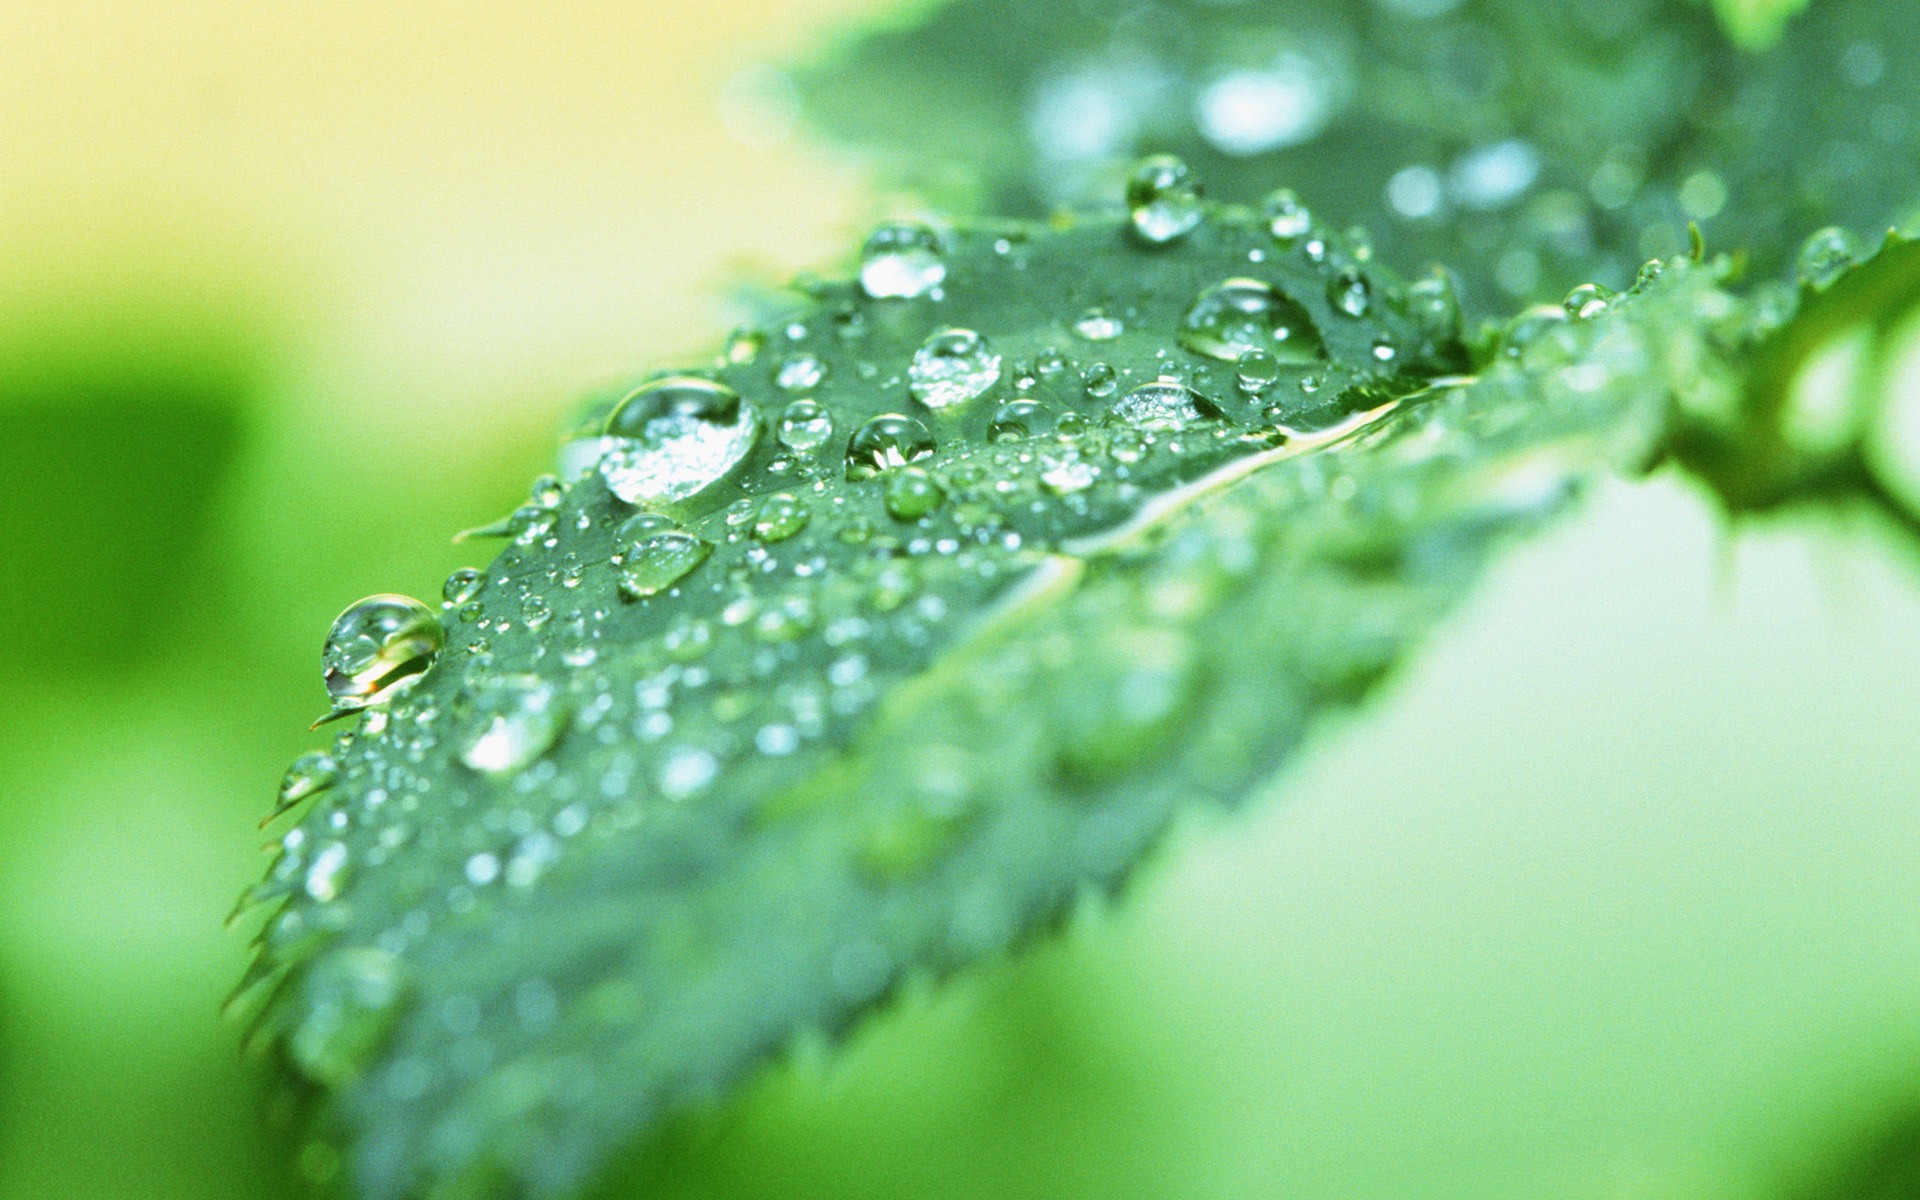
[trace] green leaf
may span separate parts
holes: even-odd
[[[601,464],[560,493],[546,481],[508,527],[516,542],[478,578],[456,577],[439,658],[373,703],[324,764],[304,764],[287,799],[318,794],[249,903],[281,898],[244,989],[270,990],[257,1026],[312,1095],[321,1150],[363,1196],[571,1195],[618,1149],[682,1106],[719,1096],[787,1045],[843,1030],[907,979],[943,975],[1047,928],[1084,892],[1117,887],[1183,803],[1243,798],[1319,719],[1357,701],[1463,593],[1499,546],[1562,509],[1593,478],[1646,465],[1660,452],[1677,367],[1697,375],[1732,304],[1716,271],[1681,261],[1641,292],[1568,315],[1529,314],[1478,378],[1468,380],[1442,288],[1401,285],[1318,232],[1283,246],[1247,211],[1210,208],[1184,237],[1149,245],[1120,219],[950,231],[937,257],[913,230],[884,233],[864,273],[872,291],[928,290],[914,298],[874,298],[855,283],[813,284],[785,323],[737,335],[700,385],[673,378],[640,394],[677,398],[631,443],[587,442]],[[984,393],[934,410],[909,397],[910,364],[926,339],[958,328],[983,334],[1001,369]],[[894,411],[925,423],[938,449],[852,480],[844,453],[870,419]],[[710,477],[742,424],[763,430],[732,473],[640,516],[608,489]],[[1256,334],[1302,358],[1318,337],[1327,357],[1295,366],[1221,361],[1222,342]],[[1239,320],[1200,326],[1229,278]],[[425,643],[405,624],[406,650],[376,668],[393,679]],[[671,464],[633,452],[662,436],[681,453]],[[1261,396],[1240,385],[1241,373],[1278,380]],[[741,396],[739,408],[712,404],[716,381]],[[706,404],[694,443],[684,416]]]
[[[1716,9],[1730,37],[1743,46],[1756,50],[1768,48],[1777,40],[1788,22],[1807,7],[1809,0],[1714,0]]]
[[[1682,252],[1690,219],[1718,242],[1739,246],[1760,274],[1784,274],[1805,231],[1829,224],[1884,230],[1920,193],[1920,63],[1904,49],[1920,41],[1920,6],[1867,0],[1822,0],[1766,55],[1741,54],[1721,33],[1708,6],[1683,0],[1596,4],[1580,0],[1331,0],[1253,0],[1231,5],[1182,0],[1147,7],[950,0],[912,24],[872,30],[798,77],[814,123],[833,135],[877,151],[888,172],[949,204],[970,199],[995,211],[1029,213],[1099,201],[1136,154],[1163,150],[1189,159],[1220,199],[1253,203],[1278,181],[1309,192],[1329,223],[1365,225],[1389,262],[1448,264],[1471,314],[1495,315],[1591,281],[1621,289],[1644,259]]]

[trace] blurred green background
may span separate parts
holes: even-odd
[[[876,208],[855,168],[793,138],[778,79],[749,68],[803,52],[832,24],[885,9],[884,0],[421,4],[0,3],[0,810],[0,1199],[300,1196],[298,1142],[261,1121],[262,1073],[215,1010],[243,964],[248,930],[222,931],[221,916],[262,865],[255,825],[319,711],[318,643],[337,609],[374,590],[429,596],[475,554],[446,535],[510,510],[546,459],[567,401],[610,376],[713,346],[728,324],[727,285],[839,260]],[[1666,478],[1610,490],[1568,527],[1515,555],[1361,721],[1326,734],[1269,799],[1234,817],[1196,815],[1122,904],[1080,916],[1068,935],[884,1013],[839,1054],[785,1064],[724,1109],[687,1118],[617,1172],[606,1195],[1719,1199],[1920,1195],[1920,571],[1871,525],[1810,518],[1731,534],[1688,486]]]

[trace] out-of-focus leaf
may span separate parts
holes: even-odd
[[[1244,797],[1320,717],[1357,701],[1466,590],[1491,552],[1560,509],[1594,477],[1644,466],[1662,445],[1675,369],[1724,371],[1713,343],[1740,310],[1711,271],[1682,261],[1641,292],[1573,317],[1532,315],[1477,380],[1462,379],[1452,313],[1431,283],[1411,289],[1361,265],[1351,246],[1318,234],[1286,246],[1245,211],[1213,209],[1183,239],[1150,247],[1115,220],[955,231],[941,255],[882,262],[877,291],[945,274],[918,298],[874,299],[855,284],[818,284],[782,326],[738,335],[706,376],[736,390],[764,432],[726,480],[658,508],[679,534],[674,582],[639,600],[611,560],[635,511],[608,492],[622,453],[510,522],[517,542],[477,581],[456,586],[446,649],[428,671],[339,740],[314,802],[252,900],[288,897],[266,927],[252,985],[272,987],[260,1029],[315,1091],[320,1135],[364,1196],[566,1195],[666,1112],[719,1094],[798,1037],[841,1030],[909,976],[941,975],[1045,928],[1084,890],[1117,886],[1182,803]],[[1228,277],[1258,319],[1206,327],[1231,340],[1284,316],[1295,353],[1316,333],[1327,352],[1255,396],[1194,332],[1191,308]],[[933,411],[908,394],[909,366],[927,337],[956,327],[983,333],[1000,366],[981,394]],[[892,410],[925,423],[938,448],[850,481],[845,452],[869,419]]]
[[[1375,0],[1034,4],[1015,0],[950,0],[912,24],[874,29],[799,76],[815,123],[835,136],[877,150],[888,172],[948,202],[970,198],[996,211],[1037,213],[1101,196],[1134,155],[1163,150],[1189,158],[1221,199],[1253,203],[1278,181],[1310,191],[1323,218],[1367,227],[1390,262],[1443,262],[1456,272],[1470,313],[1508,313],[1519,301],[1556,299],[1583,281],[1623,288],[1643,259],[1679,251],[1689,220],[1745,254],[1762,275],[1783,274],[1805,232],[1829,224],[1884,230],[1920,193],[1920,61],[1904,50],[1920,39],[1920,6],[1869,0],[1821,0],[1766,54],[1742,54],[1721,33],[1708,6],[1683,0]]]

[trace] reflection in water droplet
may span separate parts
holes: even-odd
[[[1181,346],[1194,353],[1228,362],[1236,362],[1249,351],[1262,350],[1287,363],[1310,363],[1325,356],[1321,339],[1305,309],[1264,282],[1244,278],[1227,280],[1201,291],[1185,316],[1177,337]]]
[[[427,671],[444,645],[444,630],[434,613],[419,601],[401,595],[383,594],[365,598],[338,615],[323,646],[323,677],[336,712],[348,712],[380,702]]]
[[[947,269],[938,235],[927,226],[911,223],[884,225],[871,235],[862,251],[859,281],[864,292],[872,298],[916,298],[927,294],[946,280]]]
[[[541,757],[557,740],[565,720],[564,706],[555,688],[537,675],[495,675],[471,684],[466,698],[472,729],[460,753],[461,761],[474,770],[497,776],[516,773]]]
[[[916,352],[909,369],[910,390],[917,400],[931,409],[942,409],[962,404],[983,394],[999,381],[1001,374],[1001,356],[993,352],[984,336],[970,329],[948,329],[929,336]]]
[[[815,450],[831,438],[833,431],[832,417],[826,408],[815,400],[803,399],[790,403],[781,414],[776,435],[781,445],[792,451],[803,454]]]
[[[890,516],[899,521],[914,521],[927,516],[938,510],[945,501],[945,489],[928,473],[919,467],[905,466],[891,471],[887,477],[884,497],[885,505]]]
[[[1156,155],[1146,159],[1136,166],[1127,183],[1125,198],[1132,227],[1141,238],[1152,244],[1169,243],[1191,232],[1203,220],[1202,187],[1182,160],[1169,155]]]
[[[682,529],[665,516],[642,512],[622,524],[615,538],[614,561],[620,570],[620,585],[624,594],[635,599],[650,597],[675,585],[689,575],[712,554],[712,543]]]
[[[846,460],[846,478],[852,481],[868,479],[884,471],[902,466],[932,456],[936,443],[926,426],[914,418],[898,414],[882,414],[867,421],[854,433],[849,442]]]
[[[1135,389],[1115,403],[1112,410],[1114,416],[1136,427],[1147,429],[1179,429],[1191,423],[1220,415],[1220,411],[1209,399],[1175,379],[1163,378]]]
[[[686,499],[721,479],[745,459],[757,439],[760,424],[751,406],[743,403],[738,393],[718,382],[678,375],[646,384],[621,401],[609,417],[605,431],[608,447],[598,466],[611,491],[630,504],[672,502]]]

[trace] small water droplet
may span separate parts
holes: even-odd
[[[752,407],[742,402],[739,394],[723,384],[695,377],[673,376],[644,385],[622,400],[609,417],[605,433],[610,446],[598,466],[611,491],[629,504],[672,502],[687,499],[724,477],[746,458],[758,437],[759,423]]]
[[[833,420],[827,409],[815,400],[801,399],[791,403],[782,412],[777,429],[777,438],[782,445],[793,452],[804,454],[813,451],[828,441],[833,433]]]
[[[931,229],[916,223],[896,223],[883,226],[871,235],[862,250],[859,280],[863,291],[872,298],[916,298],[927,294],[946,280],[947,269],[939,236]]]
[[[753,530],[755,537],[764,542],[780,542],[795,536],[807,526],[811,515],[808,507],[803,500],[789,493],[776,493],[765,498],[758,507]]]
[[[1313,229],[1313,216],[1291,189],[1280,189],[1270,194],[1263,203],[1263,216],[1274,239],[1289,248]]]
[[[444,584],[442,594],[445,607],[452,608],[462,605],[475,598],[485,587],[486,577],[483,572],[470,568],[461,568],[451,573]]]
[[[625,594],[636,599],[650,597],[679,583],[703,563],[714,551],[711,543],[679,527],[666,517],[650,513],[641,513],[627,520],[616,534],[614,560],[620,571],[620,587]]]
[[[1097,343],[1111,341],[1121,337],[1125,331],[1124,323],[1118,318],[1111,315],[1103,308],[1095,307],[1086,310],[1073,324],[1074,333],[1086,341]]]
[[[565,494],[565,487],[558,477],[552,474],[542,474],[534,480],[530,490],[530,500],[532,504],[549,509],[558,507],[563,501]]]
[[[883,414],[866,421],[850,438],[846,458],[846,476],[851,482],[868,479],[884,471],[903,466],[931,456],[936,448],[934,438],[926,426],[914,418],[898,414]]]
[[[1353,268],[1342,268],[1328,284],[1328,300],[1336,310],[1350,317],[1359,318],[1366,316],[1371,307],[1371,286],[1365,276]]]
[[[1203,189],[1182,160],[1171,155],[1156,155],[1143,160],[1134,169],[1127,182],[1125,199],[1132,227],[1141,238],[1152,244],[1166,244],[1185,236],[1201,223],[1204,213],[1201,199]]]
[[[1576,320],[1591,320],[1603,314],[1609,307],[1614,293],[1599,285],[1588,282],[1573,289],[1564,300],[1562,306],[1569,316]]]
[[[945,500],[945,490],[934,477],[920,467],[906,466],[891,471],[887,477],[884,496],[885,505],[890,516],[899,521],[914,521],[926,517],[939,509]]]
[[[1250,350],[1262,350],[1287,363],[1309,363],[1325,356],[1321,338],[1304,308],[1260,280],[1239,278],[1227,280],[1203,290],[1188,310],[1177,336],[1181,346],[1194,353],[1228,362],[1236,362]]]
[[[1798,277],[1803,285],[1816,292],[1828,289],[1866,256],[1866,250],[1860,240],[1849,230],[1839,227],[1828,227],[1811,235],[1800,249],[1796,262]]]
[[[1118,375],[1114,368],[1105,362],[1095,362],[1087,367],[1082,374],[1082,378],[1086,393],[1091,397],[1103,399],[1110,396],[1118,389]]]
[[[471,684],[464,699],[471,730],[459,754],[466,766],[486,774],[499,776],[517,773],[545,754],[558,738],[565,720],[564,704],[555,688],[537,675],[491,675]]]
[[[1001,377],[1001,356],[993,352],[984,336],[970,329],[949,329],[935,333],[926,339],[915,354],[909,369],[910,390],[917,400],[931,409],[943,409],[968,402],[989,390]]]
[[[1251,395],[1263,394],[1277,383],[1282,371],[1282,364],[1275,355],[1265,349],[1249,349],[1237,361],[1237,382],[1242,390]]]
[[[1220,410],[1207,398],[1178,380],[1164,377],[1133,390],[1116,402],[1112,410],[1114,416],[1131,425],[1145,429],[1179,429],[1191,423],[1220,415]]]
[[[1452,278],[1446,271],[1436,269],[1433,273],[1414,282],[1407,289],[1409,315],[1431,339],[1440,342],[1458,341],[1462,328],[1462,312]]]
[[[336,712],[348,712],[380,702],[427,671],[444,645],[444,631],[436,615],[425,605],[407,596],[380,594],[363,599],[342,612],[333,623],[323,647],[323,678]]]
[[[736,365],[746,365],[756,360],[764,347],[766,339],[760,331],[750,328],[741,328],[729,336],[725,348],[724,357],[727,362]]]
[[[301,755],[289,766],[280,783],[274,808],[263,823],[262,827],[307,799],[335,786],[338,779],[338,766],[334,758],[325,752],[313,751]]]
[[[1053,431],[1055,422],[1053,411],[1040,402],[1026,398],[1018,398],[1000,405],[993,414],[989,429],[989,440],[1000,443],[1014,442]]]
[[[825,364],[815,355],[801,355],[785,360],[776,374],[776,385],[785,391],[802,392],[815,389],[825,378]]]

